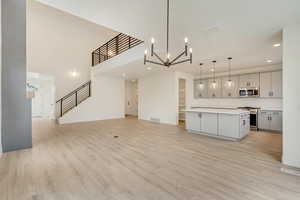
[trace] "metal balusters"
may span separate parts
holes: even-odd
[[[103,62],[107,60],[128,50],[129,49],[134,47],[144,42],[142,41],[122,33],[121,33],[103,45],[99,48],[92,52],[92,66],[94,66]]]
[[[82,102],[91,96],[91,81],[89,81],[72,92],[67,95],[56,102],[59,107],[59,117],[61,117],[66,113],[72,109],[77,106]]]

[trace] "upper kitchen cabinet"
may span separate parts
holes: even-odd
[[[241,75],[239,78],[239,87],[242,88],[259,88],[260,84],[259,75],[259,73],[252,73],[254,74],[249,74]]]
[[[227,77],[223,77],[222,80],[222,96],[226,98],[234,98],[239,96],[239,90],[238,92],[239,86],[239,78],[238,76],[235,76],[231,77],[231,83],[229,82],[228,81],[229,78]]]
[[[270,98],[281,98],[282,96],[282,71],[274,71],[276,72],[271,72],[261,73],[260,76],[260,82],[261,80],[260,87],[260,95],[261,97]]]
[[[205,80],[194,80],[194,97],[195,99],[202,98],[207,98],[208,96],[208,81],[207,79]]]
[[[222,83],[221,78],[216,78],[214,84],[214,79],[209,79],[208,82],[208,97],[211,98],[220,98],[222,95]]]

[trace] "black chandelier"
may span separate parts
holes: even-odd
[[[172,60],[169,52],[169,0],[167,0],[167,37],[166,56],[166,60],[162,59],[154,50],[154,46],[155,40],[153,37],[151,40],[151,57],[155,56],[158,60],[159,61],[155,61],[149,60],[147,58],[148,51],[146,49],[145,51],[144,60],[144,64],[149,63],[165,66],[169,68],[170,66],[186,62],[190,62],[192,65],[192,48],[189,49],[189,58],[187,58],[183,60],[179,60],[180,58],[184,56],[187,57],[188,55],[188,38],[185,38],[185,47],[184,51]]]

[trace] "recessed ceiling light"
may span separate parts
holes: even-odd
[[[153,69],[151,67],[147,67],[147,71],[148,69],[149,71]]]
[[[124,77],[126,77],[126,74],[124,73],[121,75]]]
[[[277,43],[272,46],[274,47],[280,47],[282,45],[279,43]]]
[[[213,67],[211,70],[213,73],[215,71]]]
[[[272,63],[273,61],[269,59],[268,58],[267,63]]]

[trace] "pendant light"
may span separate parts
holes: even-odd
[[[215,69],[216,61],[215,60],[211,62],[213,62],[213,70],[212,68],[213,72],[213,80],[212,87],[215,88],[216,88],[217,85],[215,77]]]
[[[169,1],[171,0],[167,0],[167,25],[166,30],[167,28],[166,39],[166,59],[161,58],[154,50],[155,39],[153,37],[151,40],[151,51],[150,56],[153,57],[153,56],[157,59],[155,60],[151,60],[147,58],[148,51],[146,50],[145,49],[144,56],[144,62],[145,66],[148,62],[149,63],[164,66],[166,66],[168,68],[172,67],[171,66],[183,63],[188,62],[191,64],[192,64],[192,55],[193,51],[192,48],[190,48],[188,53],[188,38],[185,38],[184,41],[185,44],[184,49],[181,53],[171,60],[171,56],[169,50],[169,27],[170,21],[169,23],[170,13],[170,5]],[[189,56],[188,54],[189,52]]]
[[[228,79],[227,83],[228,87],[231,87],[232,86],[231,71],[231,65],[232,57],[228,57],[228,71],[229,75],[228,73]]]
[[[202,69],[203,63],[198,64],[200,65],[199,70],[199,76],[200,80],[199,87],[201,89],[203,89],[204,85],[202,81]]]

